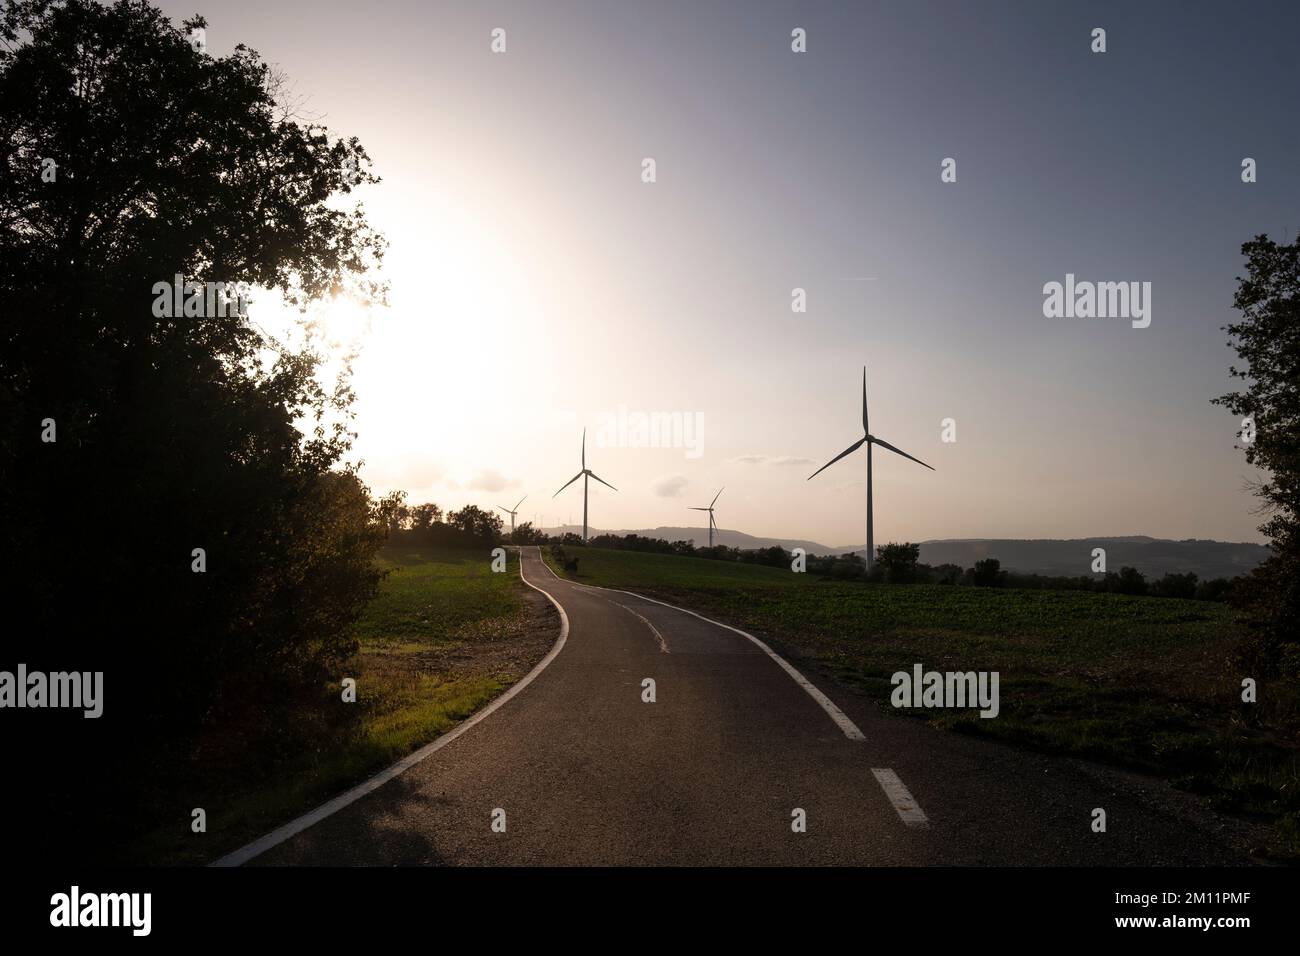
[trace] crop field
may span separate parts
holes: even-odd
[[[575,581],[658,596],[754,633],[815,673],[827,675],[873,700],[882,713],[923,720],[952,731],[979,734],[1046,751],[1088,757],[1158,774],[1211,799],[1218,808],[1274,821],[1281,854],[1300,852],[1300,719],[1296,686],[1259,679],[1259,703],[1242,703],[1240,649],[1244,636],[1228,607],[1217,603],[1084,592],[831,582],[782,569],[670,555],[571,547],[566,552],[580,561]],[[997,719],[981,719],[975,710],[895,709],[890,705],[891,675],[920,663],[928,671],[999,671],[1001,711]]]

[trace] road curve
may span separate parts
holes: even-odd
[[[870,702],[825,684],[813,685],[754,638],[675,607],[627,592],[592,588],[555,577],[534,547],[521,555],[524,580],[548,594],[566,617],[567,634],[525,685],[466,730],[464,724],[329,812],[314,814],[225,861],[263,865],[1057,865],[1245,863],[1241,834],[1161,783],[1073,760],[1048,757],[935,730],[919,722],[878,715]],[[1092,832],[1092,809],[1107,809],[1107,833]],[[655,701],[645,702],[645,680],[654,680]],[[807,823],[802,833],[792,825],[798,810]]]

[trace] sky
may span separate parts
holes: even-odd
[[[860,388],[866,366],[872,433],[935,467],[933,472],[882,450],[874,454],[875,540],[1119,535],[1263,541],[1234,418],[1209,400],[1234,387],[1225,335],[1244,242],[1260,232],[1289,241],[1299,225],[1294,66],[1300,8],[1285,4],[590,2],[186,2],[161,5],[177,21],[197,11],[207,17],[208,52],[221,56],[242,41],[285,72],[302,111],[365,145],[383,182],[354,192],[387,240],[388,308],[331,303],[325,322],[339,342],[358,340],[355,456],[370,487],[449,507],[510,505],[526,494],[519,520],[581,522],[581,482],[551,497],[579,469],[582,428],[587,427],[587,464],[619,491],[592,486],[591,525],[600,529],[692,525],[719,488],[718,525],[758,535],[860,545],[865,535],[865,455],[859,451],[807,482],[815,469],[861,437]],[[1077,281],[1150,283],[1150,326],[1136,329],[1127,318],[1046,318],[1044,283]],[[672,414],[701,427],[691,447],[657,448],[607,427],[621,415]],[[275,303],[254,303],[253,318],[277,322]],[[1257,161],[1257,182],[1241,182],[1242,158]],[[1106,53],[1091,52],[1095,27],[1106,29]],[[956,160],[956,182],[940,181],[944,159]],[[794,29],[806,30],[806,52],[791,51]],[[805,290],[806,312],[792,311],[793,289]],[[505,53],[491,50],[495,28],[505,30]],[[643,182],[644,159],[655,160],[655,182]]]

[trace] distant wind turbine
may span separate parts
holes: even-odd
[[[868,449],[867,456],[867,480],[866,484],[867,508],[867,518],[866,567],[870,570],[874,561],[873,507],[872,492],[872,445],[878,445],[917,463],[933,471],[934,468],[879,438],[870,434],[868,420],[866,385],[866,371],[864,365],[863,374],[862,411],[862,424],[865,436],[833,458],[810,476],[807,480],[811,479],[831,465],[855,451],[865,443]]]
[[[713,544],[713,534],[715,527],[713,506],[724,489],[720,489],[718,493],[708,507],[690,507],[689,510],[696,510],[707,511],[709,514],[709,547],[712,548]]]
[[[585,466],[585,429],[584,427],[582,445],[582,470],[553,495],[553,498],[579,478],[583,478],[584,484],[583,534],[582,539],[585,543],[587,539],[588,525],[588,477],[597,481],[616,491],[618,490]]]
[[[502,511],[510,515],[511,519],[511,535],[513,539],[515,528],[515,519],[518,512],[519,505],[526,499],[527,495],[525,495],[516,504],[513,509],[509,509],[502,506],[496,506]]]

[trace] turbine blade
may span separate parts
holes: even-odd
[[[600,478],[593,472],[588,471],[590,472],[586,472],[590,475],[590,477],[599,482],[616,491],[619,490],[607,482]]]
[[[514,514],[511,510],[506,508],[502,506],[497,506],[499,510],[501,510],[505,513],[510,514]]]
[[[712,509],[692,506],[688,506],[688,510],[694,510],[709,511]]]
[[[516,504],[514,510],[517,510],[522,503],[528,497],[526,495],[520,499]]]
[[[870,439],[876,444],[894,452],[919,464],[931,470],[935,470],[933,467],[888,443],[878,438],[874,438]]]
[[[863,372],[862,403],[862,422],[864,433],[869,435],[867,394],[866,387],[866,369],[864,365]]]
[[[578,478],[582,477],[583,473],[584,472],[580,472],[572,478],[553,495],[553,498],[557,496],[561,492],[570,485],[574,483]]]
[[[585,471],[585,432],[586,430],[584,426],[582,441],[582,467]]]
[[[866,442],[866,437],[856,442],[824,465],[806,479],[810,480],[822,471],[823,471],[831,465],[853,452]]]
[[[710,508],[715,504],[723,490],[725,490],[725,485],[724,488],[721,488],[711,503]]]

